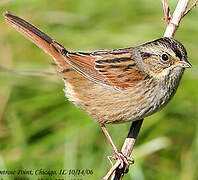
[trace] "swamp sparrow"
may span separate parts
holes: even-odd
[[[190,68],[191,64],[187,60],[187,53],[183,45],[175,39],[166,37],[158,39],[136,47],[124,48],[112,50],[108,50],[89,52],[70,52],[61,45],[39,29],[22,19],[9,12],[5,12],[6,21],[17,30],[54,58],[54,66],[57,70],[58,74],[62,77],[65,83],[65,93],[68,99],[78,106],[86,111],[95,121],[99,123],[112,146],[117,157],[122,159],[126,162],[129,158],[122,155],[115,146],[104,124],[110,124],[123,123],[142,119],[158,111],[168,103],[176,91],[185,68]]]

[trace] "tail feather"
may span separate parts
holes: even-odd
[[[29,23],[23,19],[7,11],[4,14],[6,21],[14,28],[34,43],[48,54],[53,57],[53,58],[57,65],[63,66],[66,62],[64,57],[63,57],[61,53],[63,49],[66,51],[67,51],[64,47],[49,36],[33,25]]]
[[[103,76],[95,69],[95,60],[98,58],[93,56],[88,53],[72,53],[67,51],[64,47],[49,36],[39,29],[33,25],[29,23],[23,19],[7,11],[4,14],[6,21],[14,28],[27,38],[34,43],[48,54],[53,57],[54,60],[57,66],[54,66],[58,72],[58,73],[63,79],[74,78],[78,79],[84,77],[94,82],[103,83],[105,80]]]

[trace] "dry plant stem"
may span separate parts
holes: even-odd
[[[104,176],[102,180],[108,180],[113,173],[114,173],[116,168],[120,165],[121,162],[119,160],[117,161],[116,162],[111,168],[105,176],[105,178]]]
[[[171,15],[169,6],[168,5],[167,0],[161,0],[163,5],[163,9],[165,17],[165,20],[169,23],[170,18],[171,20]]]
[[[183,16],[183,17],[187,14],[197,5],[198,1],[198,0],[196,0],[191,6],[190,8],[186,10]]]
[[[126,138],[121,151],[125,156],[130,156],[132,151],[137,137],[143,121],[143,119],[138,121],[133,122],[128,133],[127,138]],[[112,179],[114,179],[114,180],[119,177],[119,179],[124,175],[125,169],[129,167],[124,167],[121,169],[119,169],[120,163],[121,163],[120,160],[117,160],[116,162],[105,176],[103,179],[104,180],[108,180],[111,175],[112,175]]]
[[[179,1],[175,10],[173,14],[173,16],[169,22],[169,24],[167,26],[166,30],[164,34],[164,37],[174,37],[174,35],[178,27],[181,20],[184,15],[184,14],[186,11],[188,5],[190,1],[191,0],[179,0]]]
[[[130,156],[133,149],[138,135],[143,121],[143,120],[144,119],[133,122],[131,126],[126,139],[125,140],[124,144],[123,144],[121,152],[126,156]],[[116,169],[113,174],[111,178],[113,180],[121,180],[124,175],[124,173],[128,172],[128,166],[127,168],[126,166],[121,169],[118,166]]]
[[[127,156],[131,156],[130,155],[134,147],[135,142],[137,137],[139,133],[139,131],[141,127],[143,120],[144,119],[133,122],[131,126],[126,139],[125,140],[124,144],[123,144],[121,152],[125,155]]]

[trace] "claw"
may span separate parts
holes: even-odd
[[[124,154],[120,152],[116,152],[113,156],[109,156],[107,157],[112,165],[113,166],[112,160],[111,159],[115,160],[115,161],[119,159],[121,163],[119,167],[121,170],[124,166],[125,165],[126,165],[126,169],[128,169],[131,164],[134,164],[134,159],[128,156],[122,155]]]
[[[127,167],[131,166],[129,165],[134,163],[134,159],[128,156],[123,155],[123,153],[119,152],[117,153],[115,153],[114,156],[117,161],[118,158],[121,162],[121,164],[119,168],[120,168],[120,169],[124,167],[124,163]]]

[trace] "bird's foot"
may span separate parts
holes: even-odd
[[[113,156],[108,156],[108,158],[110,162],[112,165],[113,166],[112,160],[110,159],[116,160],[114,161],[119,160],[120,160],[120,164],[119,168],[122,169],[125,165],[127,168],[132,164],[134,164],[134,159],[128,156],[127,156],[120,152],[116,152]]]

